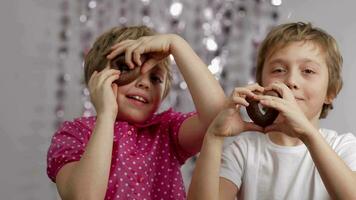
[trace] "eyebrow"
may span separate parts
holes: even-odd
[[[154,69],[153,68],[152,73],[157,73],[161,76],[164,77],[165,73],[164,71],[166,71],[158,67]]]
[[[278,58],[276,59],[274,59],[268,62],[267,64],[268,64],[271,65],[269,64],[281,63],[285,63],[287,62],[282,59]]]
[[[302,59],[301,59],[296,62],[301,63],[313,63],[319,66],[320,68],[321,64],[320,63],[312,59],[306,58]],[[273,60],[267,63],[270,65],[271,64],[279,63],[283,63],[281,64],[287,63],[286,61],[280,58],[278,58]]]
[[[320,63],[314,60],[307,58],[303,59],[301,59],[301,62],[304,63],[313,63],[319,66],[320,68],[321,64]]]

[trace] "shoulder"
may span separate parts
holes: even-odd
[[[319,131],[324,138],[325,140],[333,149],[337,151],[341,149],[339,148],[352,147],[352,148],[356,147],[356,138],[354,134],[350,133],[344,133],[340,134],[333,130],[324,128]]]
[[[170,108],[160,113],[157,113],[153,115],[150,119],[148,119],[146,123],[148,124],[163,123],[167,123],[183,121],[187,118],[197,113],[195,112],[191,112],[185,113],[176,111],[172,108]]]
[[[165,118],[175,118],[179,117],[186,118],[195,114],[197,113],[195,112],[189,112],[187,113],[176,111],[172,108],[169,108],[169,109],[157,115],[158,117]]]
[[[71,134],[80,133],[85,133],[90,134],[95,124],[96,118],[96,117],[92,116],[94,117],[84,117],[76,118],[71,121],[64,121],[59,127],[56,133],[56,134],[63,133],[73,133]]]
[[[246,132],[234,137],[234,138],[232,142],[228,145],[226,146],[225,151],[234,151],[238,150],[242,152],[246,152],[246,151],[260,147],[266,140],[266,135],[256,132]]]
[[[320,131],[319,131],[326,141],[331,145],[333,145],[346,142],[356,142],[356,138],[354,134],[350,133],[344,133],[340,134],[334,130],[322,128],[321,127]]]

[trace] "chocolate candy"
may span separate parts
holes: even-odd
[[[255,100],[251,98],[247,97],[246,100],[247,100],[249,104],[250,105],[246,107],[247,112],[252,121],[256,124],[262,127],[265,127],[273,123],[274,121],[277,117],[279,113],[276,109],[268,107],[263,107],[264,112],[261,111],[259,107],[259,101]],[[271,90],[264,93],[264,95],[268,95],[273,96],[280,97],[279,93],[278,93],[275,91]]]
[[[140,75],[140,71],[141,67],[136,67],[132,69],[129,68],[125,62],[125,56],[123,55],[119,55],[111,60],[110,63],[111,68],[116,69],[121,71],[119,79],[114,82],[119,86],[125,85],[133,81],[139,77]]]

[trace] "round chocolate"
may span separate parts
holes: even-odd
[[[119,55],[111,60],[110,63],[111,68],[116,69],[121,71],[119,79],[114,82],[119,86],[125,85],[133,81],[139,77],[140,75],[140,71],[141,67],[136,67],[132,69],[129,68],[125,62],[125,56],[123,55]]]
[[[252,121],[256,124],[262,127],[265,127],[273,123],[274,121],[277,117],[279,113],[279,111],[273,108],[267,107],[263,107],[263,111],[265,112],[262,112],[259,106],[259,101],[248,97],[245,99],[247,100],[249,104],[250,105],[246,107],[247,112]],[[265,92],[264,95],[267,95],[279,97],[281,96],[275,91],[272,90]]]

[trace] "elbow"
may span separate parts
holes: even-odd
[[[61,198],[64,200],[93,200],[104,199],[105,195],[105,193],[99,192],[95,190],[74,190],[76,189],[72,190],[72,191],[65,194],[60,194]]]
[[[351,195],[350,198],[346,198],[352,200],[356,200],[356,192],[353,192],[355,193]]]
[[[70,195],[64,198],[61,199],[65,200],[93,200],[104,199],[104,196],[92,194],[76,194],[74,195]]]

